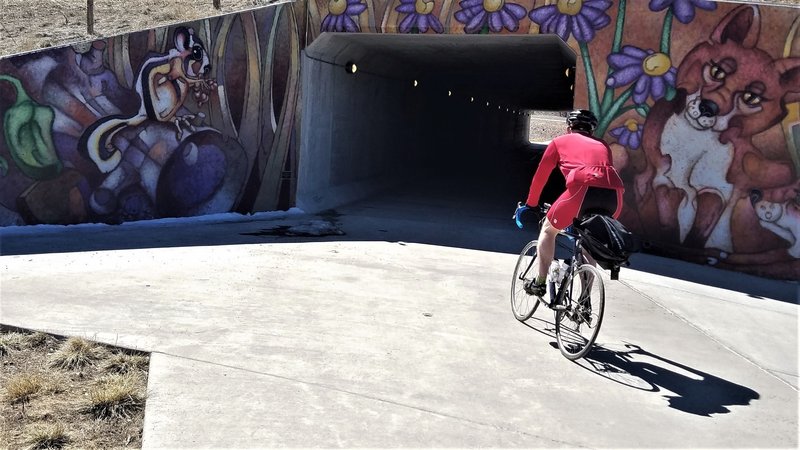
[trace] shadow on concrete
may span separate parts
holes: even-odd
[[[729,406],[748,406],[752,401],[760,398],[759,393],[749,388],[726,380],[649,352],[636,345],[626,344],[618,350],[597,346],[583,359],[576,361],[582,367],[612,381],[637,389],[663,394],[669,407],[691,414],[709,417],[713,414],[723,414],[731,412]]]

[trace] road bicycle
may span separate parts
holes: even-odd
[[[573,225],[559,232],[557,239],[557,245],[568,250],[569,256],[565,258],[555,258],[547,276],[547,292],[542,298],[532,294],[530,286],[538,273],[535,263],[537,254],[537,240],[530,241],[522,250],[515,266],[511,289],[511,305],[515,318],[522,322],[529,320],[541,303],[555,312],[555,332],[559,349],[566,358],[573,360],[581,358],[589,352],[597,337],[603,320],[605,294],[604,283],[600,271],[591,263],[592,259],[583,246],[584,235]],[[550,205],[546,205],[539,209],[543,219]]]

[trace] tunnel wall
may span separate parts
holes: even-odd
[[[304,123],[299,155],[297,205],[305,211],[316,212],[356,200],[393,184],[396,179],[396,168],[403,165],[402,148],[416,148],[418,135],[407,128],[407,116],[413,113],[408,98],[410,88],[399,81],[370,75],[365,73],[349,74],[341,67],[304,57],[302,61],[303,85],[307,87],[303,94]]]
[[[419,83],[415,86],[412,79],[399,79],[358,71],[354,74],[347,73],[343,67],[304,56],[302,60],[303,94],[303,131],[299,153],[297,206],[308,212],[316,212],[336,207],[372,195],[384,189],[421,181],[426,177],[482,172],[484,176],[493,176],[492,172],[507,168],[513,146],[526,143],[527,123],[523,116],[485,103],[471,102],[466,98],[449,96],[446,85]]]
[[[147,64],[143,62],[186,61],[175,49],[178,25],[0,59],[0,114],[3,118],[0,145],[0,226],[45,223],[117,222],[160,217],[282,209],[295,204],[299,159],[298,148],[304,132],[299,125],[301,50],[323,31],[382,33],[558,33],[579,54],[575,106],[592,108],[602,117],[599,133],[610,142],[627,187],[624,223],[645,238],[650,251],[725,268],[785,279],[800,279],[800,181],[800,101],[798,67],[800,56],[800,8],[730,3],[655,2],[590,0],[570,3],[539,0],[501,1],[502,12],[485,10],[479,1],[349,0],[341,13],[336,2],[324,0],[297,1],[185,24],[204,42],[212,69],[206,80],[181,78],[180,65]],[[148,67],[175,69],[178,81],[154,87],[136,83],[137,75]],[[363,176],[380,176],[379,164],[370,166],[374,173],[332,174],[344,186]],[[715,119],[695,120],[701,104]],[[161,114],[143,109],[147,99]],[[447,139],[439,129],[432,139]],[[495,119],[483,119],[479,124],[487,126]]]

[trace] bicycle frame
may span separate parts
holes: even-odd
[[[566,294],[568,281],[570,281],[574,272],[585,262],[583,253],[582,242],[582,238],[576,233],[572,232],[571,226],[559,232],[559,236],[564,236],[568,238],[572,244],[571,249],[572,256],[563,261],[568,262],[567,272],[562,278],[555,293],[551,291],[551,305],[563,305],[563,301]]]

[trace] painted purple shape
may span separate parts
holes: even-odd
[[[607,57],[608,65],[615,70],[606,81],[607,86],[613,88],[634,84],[633,99],[638,104],[644,104],[648,96],[652,96],[653,100],[658,100],[666,94],[668,87],[675,87],[677,69],[671,66],[663,75],[651,75],[646,73],[643,65],[646,58],[656,52],[652,50],[644,50],[634,46],[624,46],[619,53],[613,53]]]
[[[433,14],[421,14],[416,11],[415,4],[415,0],[401,0],[401,3],[395,9],[397,12],[409,14],[400,22],[399,29],[400,33],[410,33],[416,27],[420,33],[424,33],[431,29],[437,33],[443,33],[444,29],[438,18]]]
[[[619,144],[631,149],[637,149],[640,147],[643,130],[643,125],[639,123],[636,124],[636,130],[630,130],[627,124],[613,129],[608,133],[616,138]]]
[[[675,17],[682,23],[687,24],[693,20],[695,16],[695,8],[699,8],[708,11],[712,11],[716,10],[716,2],[709,0],[650,0],[649,7],[650,11],[660,11],[672,7]]]
[[[458,22],[465,24],[465,33],[471,34],[480,33],[486,26],[492,32],[501,32],[504,28],[513,33],[519,29],[519,21],[524,18],[527,12],[525,8],[517,4],[504,1],[500,9],[493,11],[489,11],[484,8],[483,0],[462,0],[459,4],[461,8],[454,16]]]
[[[558,35],[565,43],[572,34],[578,42],[589,42],[596,36],[596,31],[605,27],[612,21],[606,12],[612,5],[612,0],[585,0],[577,14],[566,14],[561,12],[557,5],[548,5],[533,9],[529,14],[529,18],[540,26],[541,33]]]
[[[360,31],[358,23],[354,20],[353,16],[357,16],[364,12],[367,8],[366,4],[361,3],[361,0],[347,0],[347,7],[342,14],[338,14],[329,13],[323,20],[321,26],[321,31],[338,32],[356,32]]]

